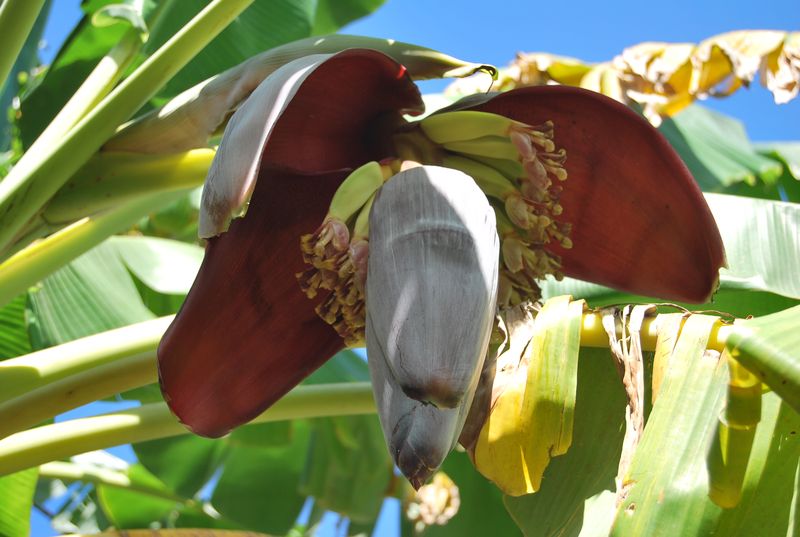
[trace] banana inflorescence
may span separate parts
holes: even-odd
[[[396,159],[369,163],[353,171],[335,193],[327,216],[315,233],[301,237],[301,247],[308,269],[297,276],[308,298],[314,298],[322,291],[331,291],[315,309],[351,346],[366,342],[375,398],[389,450],[400,470],[417,489],[435,472],[460,436],[477,388],[498,306],[508,307],[539,298],[538,281],[548,275],[562,278],[560,258],[546,247],[553,244],[570,249],[569,225],[558,221],[563,209],[558,201],[567,175],[564,169],[565,151],[555,147],[551,122],[533,127],[495,114],[470,111],[443,112],[400,127],[394,137]]]
[[[526,300],[539,298],[538,281],[549,274],[561,279],[560,258],[544,247],[553,243],[571,249],[570,226],[558,220],[564,209],[558,202],[563,188],[559,183],[568,178],[564,166],[566,151],[556,148],[552,122],[530,126],[500,115],[476,111],[445,111],[428,117],[418,122],[419,130],[436,149],[417,149],[416,154],[433,163],[460,170],[471,176],[487,196],[501,204],[494,204],[497,213],[498,231],[503,242],[502,269],[500,279],[499,305],[509,307]],[[415,138],[418,146],[425,145],[418,133],[404,133],[399,136],[407,148]]]

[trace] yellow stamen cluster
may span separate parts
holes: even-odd
[[[530,207],[529,220],[533,224],[521,229],[512,225],[501,231],[503,265],[501,270],[498,301],[501,306],[514,306],[526,300],[539,300],[541,292],[537,282],[552,274],[558,279],[563,278],[560,257],[547,249],[548,245],[557,244],[566,249],[573,247],[569,237],[571,225],[557,220],[564,210],[559,202],[563,187],[559,184],[568,178],[564,164],[566,160],[566,150],[555,148],[553,123],[549,121],[541,125],[511,132],[510,137],[519,150],[525,174],[517,179],[522,199]]]
[[[348,346],[358,346],[364,343],[365,311],[364,291],[367,271],[369,214],[377,184],[386,180],[400,169],[401,162],[392,160],[381,164],[378,179],[354,172],[349,179],[355,178],[358,183],[343,184],[338,193],[349,192],[338,199],[338,206],[332,205],[328,216],[315,232],[301,237],[301,248],[303,259],[310,267],[297,275],[302,290],[310,298],[316,298],[320,292],[329,292],[315,310],[320,317],[334,328]],[[352,205],[352,199],[367,199],[366,204],[362,201]],[[342,211],[343,206],[348,206],[347,211]],[[342,215],[334,218],[333,213]]]
[[[302,289],[309,298],[315,298],[321,290],[331,291],[328,295],[314,310],[324,321],[333,326],[348,346],[355,346],[364,341],[365,311],[364,302],[364,285],[366,274],[366,262],[368,254],[368,241],[363,238],[357,238],[346,247],[344,251],[334,252],[329,256],[317,256],[312,249],[306,246],[312,242],[313,235],[307,235],[302,238],[302,244],[304,259],[311,267],[297,275]]]

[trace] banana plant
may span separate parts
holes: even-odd
[[[118,527],[150,524],[145,518],[126,518],[124,505],[145,494],[153,516],[171,524],[243,527],[278,533],[289,531],[302,496],[289,494],[280,521],[260,519],[256,509],[245,512],[223,496],[205,500],[177,469],[199,460],[205,476],[221,472],[219,490],[235,495],[258,460],[261,475],[299,487],[304,452],[323,454],[335,439],[338,460],[372,486],[368,510],[340,495],[316,466],[305,480],[320,506],[335,505],[356,522],[376,517],[374,497],[401,496],[415,531],[458,526],[474,497],[465,482],[498,501],[502,490],[508,511],[524,533],[548,532],[591,504],[589,523],[605,534],[632,535],[653,530],[701,535],[715,528],[731,532],[758,525],[746,512],[760,479],[787,487],[776,468],[791,468],[797,451],[789,438],[800,387],[791,343],[765,352],[760,338],[787,340],[796,311],[777,318],[729,325],[714,317],[655,316],[645,308],[597,313],[566,297],[538,302],[578,278],[625,296],[642,295],[687,303],[706,303],[715,292],[726,256],[715,216],[685,165],[663,135],[625,105],[588,90],[553,84],[466,96],[444,109],[426,112],[415,79],[496,75],[495,68],[396,41],[336,35],[318,36],[272,48],[197,84],[208,72],[161,96],[154,109],[122,125],[250,2],[214,0],[157,49],[150,41],[180,8],[167,2],[152,11],[106,7],[96,19],[122,19],[124,36],[90,77],[0,183],[0,296],[4,326],[27,330],[21,292],[117,231],[132,227],[150,234],[160,220],[141,216],[180,199],[206,179],[196,218],[204,249],[194,285],[172,285],[134,257],[165,243],[117,240],[92,251],[97,259],[136,274],[128,295],[147,300],[134,320],[149,320],[155,310],[176,311],[152,290],[160,286],[187,295],[177,314],[32,352],[21,338],[8,339],[11,359],[0,363],[0,465],[2,498],[31,497],[36,465],[44,479],[97,483],[96,499]],[[611,450],[585,482],[548,479],[596,448],[586,429],[593,403],[579,346],[611,346],[621,378],[597,384],[614,406],[614,385],[626,396],[595,433]],[[101,470],[48,461],[123,442],[159,441],[190,431],[219,441],[188,437],[136,450],[145,465]],[[154,402],[129,411],[33,427],[70,408],[159,380],[162,395],[138,391],[134,397]],[[367,344],[370,382],[306,384],[342,362],[341,349]],[[40,5],[9,0],[0,9],[0,30],[14,9],[32,23]],[[388,448],[374,453],[375,472],[359,464],[358,450],[373,446],[372,431],[382,432]],[[662,440],[679,447],[684,458],[665,456],[657,473],[647,469]],[[335,416],[318,427],[296,421],[283,441],[274,421]],[[680,518],[660,501],[663,495],[704,515]],[[31,322],[36,347],[63,336]],[[49,294],[30,298],[34,319],[44,319]],[[24,37],[16,30],[0,58],[3,69]],[[189,453],[199,454],[165,466],[154,453]],[[580,490],[553,510],[546,502],[571,486]],[[470,463],[498,488],[459,463],[458,442],[467,450]],[[376,410],[381,424],[339,420]],[[644,378],[651,377],[655,403],[648,420]],[[762,54],[788,58],[787,38]],[[777,454],[768,449],[771,429],[788,448]],[[640,355],[642,349],[656,351],[652,372]],[[591,484],[617,476],[614,492]],[[394,462],[413,488],[391,476]],[[680,410],[685,393],[692,394],[692,412]],[[549,513],[540,525],[533,514]]]

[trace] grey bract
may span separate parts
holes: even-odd
[[[395,461],[414,486],[419,486],[432,474],[455,444],[462,428],[478,382],[495,314],[499,256],[499,248],[494,213],[485,196],[472,179],[462,172],[434,166],[420,166],[402,172],[390,179],[378,193],[370,214],[370,247],[366,293],[366,341],[376,400],[386,440]]]

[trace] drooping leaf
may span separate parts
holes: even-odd
[[[735,196],[708,194],[706,198],[723,235],[729,268],[721,270],[721,279],[726,288],[767,291],[800,300],[800,281],[797,277],[797,268],[800,264],[800,204],[796,204],[743,198]]]
[[[225,449],[225,442],[202,438],[191,435],[184,435],[171,438],[160,439],[134,444],[133,448],[140,463],[168,487],[179,495],[189,498],[193,497],[208,480],[212,476]]]
[[[0,477],[0,534],[4,537],[27,537],[30,533],[30,512],[32,507],[34,492],[38,475],[36,467],[30,469]]]
[[[753,145],[760,153],[783,161],[794,178],[800,180],[800,142],[760,142]]]
[[[393,465],[383,441],[383,435],[376,415],[317,420],[313,423],[307,459],[300,490],[313,497],[323,509],[337,512],[360,524],[375,522],[377,518],[393,475]]]
[[[784,172],[778,181],[776,190],[777,198],[786,201],[800,203],[800,142],[768,142],[755,144],[756,149],[762,154],[775,159],[783,163],[784,167]]]
[[[705,350],[710,330],[716,318],[694,315],[686,321],[672,355],[655,404],[627,475],[623,477],[623,494],[611,532],[611,536],[660,534],[667,535],[706,535],[714,526],[720,509],[709,508],[706,499],[708,491],[708,475],[705,464],[706,452],[717,424],[717,416],[722,404],[726,378],[725,364],[719,362],[719,353]]]
[[[383,436],[376,416],[353,416],[355,417],[318,419],[313,421],[307,459],[300,488],[304,493],[314,497],[318,507],[337,512],[357,523],[365,524],[374,522],[381,508],[392,474],[392,463],[383,440]],[[369,372],[365,359],[352,350],[343,350],[305,380],[304,384],[318,384],[336,382],[369,381]],[[233,436],[247,430],[250,426],[234,431]]]
[[[741,123],[733,118],[698,105],[693,105],[671,118],[664,121],[659,129],[676,149],[703,190],[707,192],[719,191],[739,181],[754,185],[757,181],[769,184],[774,183],[781,174],[784,166],[778,161],[762,155],[750,142]]]
[[[121,529],[133,529],[147,526],[166,517],[176,506],[179,500],[141,494],[133,491],[105,485],[97,486],[99,501],[106,515],[115,527]],[[163,483],[141,466],[134,464],[128,468],[127,474],[132,484],[150,488],[163,490],[164,494],[169,494],[169,490]]]
[[[20,295],[4,306],[0,310],[0,359],[13,357],[28,353],[32,350],[26,327],[25,312],[26,295]]]
[[[179,436],[134,444],[133,448],[141,463],[171,489],[187,498],[192,497],[215,475],[228,466],[238,467],[247,464],[253,449],[257,454],[266,449],[278,462],[282,456],[298,457],[302,463],[295,476],[299,488],[301,475],[306,483],[313,473],[323,482],[328,482],[331,487],[313,490],[313,494],[328,504],[330,509],[338,509],[351,516],[370,511],[373,521],[377,513],[372,511],[371,504],[382,502],[391,468],[380,430],[365,429],[364,422],[375,421],[374,415],[348,419],[341,418],[316,420],[311,424],[313,439],[299,447],[296,443],[296,433],[293,421],[248,425],[238,428],[223,439],[212,440],[194,436]],[[306,383],[324,383],[368,380],[369,376],[365,360],[355,352],[347,350],[339,353],[309,378]],[[281,514],[284,504],[265,504],[259,508],[264,519]],[[189,511],[182,511],[180,520],[182,524],[190,524],[194,515]],[[372,478],[372,487],[350,473],[359,472]],[[338,463],[350,461],[343,466],[328,466],[333,459]],[[307,425],[302,424],[301,433],[306,435]],[[317,433],[333,432],[333,437]],[[223,487],[223,504],[227,506]],[[243,461],[235,460],[243,456]]]
[[[309,435],[309,425],[303,422],[294,422],[291,444],[281,447],[231,446],[225,466],[214,491],[211,501],[216,510],[230,520],[257,531],[279,534],[285,534],[293,526],[306,498],[298,492],[300,478],[305,461]]]
[[[200,502],[191,498],[182,497],[139,464],[132,464],[120,476],[126,484],[118,486],[103,482],[99,483],[96,488],[99,504],[112,525],[119,530],[164,526],[186,527],[188,523],[195,528],[241,528],[237,524],[206,511]],[[182,533],[171,530],[178,535]]]
[[[117,252],[129,270],[148,287],[162,294],[185,295],[189,290],[202,261],[203,251],[201,247],[176,241],[151,237],[117,236],[109,239],[109,243]]]
[[[154,318],[153,314],[144,306],[129,273],[114,249],[107,243],[90,251],[45,279],[39,287],[29,292],[29,330],[33,349],[39,349],[103,331]]]
[[[800,347],[800,305],[789,309],[763,317],[745,320],[736,324],[734,330],[727,339],[726,344],[733,356],[780,396],[796,411],[800,413]]]

